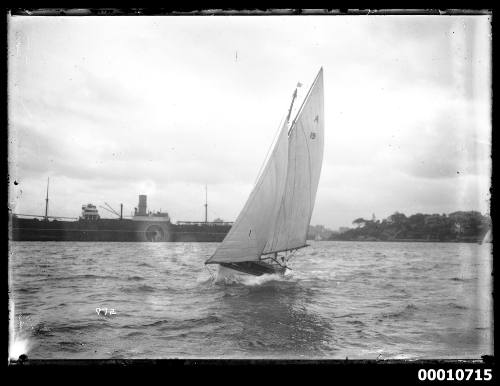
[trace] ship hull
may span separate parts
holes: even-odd
[[[198,223],[200,224],[188,225],[172,225],[173,241],[180,242],[221,242],[229,231],[231,227],[230,225],[219,225],[215,223]]]
[[[230,225],[206,224],[202,225],[177,225],[164,221],[136,221],[128,219],[104,219],[89,221],[85,220],[73,221],[48,221],[15,217],[11,219],[9,237],[12,241],[65,241],[118,242],[221,242],[230,229]]]

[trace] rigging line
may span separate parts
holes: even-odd
[[[301,113],[305,104],[309,97],[311,93],[311,92],[315,85],[319,76],[321,69],[320,69],[313,82],[309,89],[308,93],[307,93],[305,98],[304,98],[300,108],[295,116],[294,120],[293,120],[289,131],[288,134],[290,134],[290,133],[294,127],[295,122],[297,118]]]
[[[278,128],[275,133],[272,141],[269,146],[264,159],[259,169],[256,180],[254,182],[254,186],[258,180],[259,179],[267,160],[272,147],[275,143],[277,137],[281,130],[284,118],[283,116],[282,118],[278,127]]]
[[[225,239],[234,234],[238,231],[242,223],[243,222],[239,220],[244,218],[248,210],[244,210],[252,204],[255,198],[263,183],[264,179],[261,174],[254,184],[254,187],[250,193],[249,198],[246,203],[230,230]],[[266,172],[267,173],[269,169],[263,168],[262,173]],[[219,247],[214,254],[208,261],[216,254],[220,247]],[[255,239],[247,239],[249,245],[250,245],[250,241]],[[275,149],[276,151],[276,143],[274,143]],[[253,248],[252,244],[249,248]],[[281,129],[280,131],[281,134]],[[281,128],[281,124],[280,127]]]
[[[264,178],[260,178],[264,175],[262,174],[261,176],[260,174],[258,179],[254,184],[254,188],[251,192],[251,200],[248,201],[248,205],[250,205],[255,199],[255,197],[257,193],[261,187],[264,181]],[[268,170],[269,169],[264,168],[264,170],[262,170],[262,173],[266,172],[267,174]],[[253,192],[256,192],[253,196],[252,195]],[[272,151],[276,150],[276,146],[275,149]],[[277,145],[275,144],[274,144],[275,146]],[[257,183],[258,181],[258,185]]]
[[[243,220],[248,212],[247,208],[251,206],[261,188],[264,181],[263,174],[262,174],[250,194],[250,196],[246,203],[229,232],[226,236],[224,240],[229,239],[231,235],[237,233],[240,228],[242,224]],[[247,242],[248,248],[254,248],[256,239],[247,238]],[[218,247],[214,254],[206,261],[208,262],[212,261],[212,259],[217,253],[220,249],[224,247],[224,243]],[[263,173],[267,173],[272,169],[264,168]],[[276,149],[276,142],[274,148],[273,154]],[[263,249],[261,249],[260,254]]]

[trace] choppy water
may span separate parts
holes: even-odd
[[[11,299],[14,304],[16,344],[10,349],[20,351],[27,350],[30,358],[304,358],[380,358],[477,358],[485,354],[493,354],[491,300],[491,244],[347,242],[313,242],[311,247],[299,251],[292,265],[293,273],[285,278],[271,277],[253,278],[244,282],[214,284],[203,262],[216,249],[217,243],[85,243],[63,242],[12,242],[9,260]],[[108,315],[98,315],[95,308],[108,308]]]

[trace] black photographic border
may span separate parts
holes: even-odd
[[[242,381],[267,381],[270,373],[278,380],[305,381],[309,383],[320,381],[332,384],[341,378],[349,383],[362,380],[387,382],[392,380],[400,384],[420,384],[417,375],[418,369],[493,369],[492,383],[496,381],[494,356],[485,355],[480,359],[462,359],[444,360],[439,358],[426,360],[337,360],[323,359],[319,360],[217,359],[119,359],[52,360],[30,359],[13,361],[3,360],[12,375],[21,380],[28,374],[35,377],[42,375],[66,382],[72,382],[76,375],[81,381],[97,382],[106,381],[116,383],[121,379],[168,383],[174,381],[173,374],[182,376],[173,383],[182,382],[198,377],[210,376],[206,381],[238,383]],[[492,8],[482,9],[334,9],[212,8],[179,7],[175,8],[16,8],[6,9],[2,20],[4,36],[3,86],[5,99],[3,119],[4,123],[2,150],[8,155],[7,74],[7,16],[107,16],[216,16],[323,15],[335,16],[354,15],[492,15],[492,36],[497,35]],[[8,232],[4,231],[5,245],[3,262],[5,283],[4,288],[7,297],[7,314],[4,331],[8,331],[9,309],[8,264]],[[493,223],[497,217],[493,197],[494,193],[495,159],[493,152],[497,137],[492,129],[492,165],[490,213]],[[492,37],[492,88],[495,89],[494,58],[497,51],[495,41]],[[9,179],[7,161],[3,165],[8,183],[3,185],[2,193],[7,201]],[[491,121],[493,128],[498,120],[493,96]],[[493,337],[495,348],[498,333],[494,330]],[[131,373],[141,373],[139,377],[130,378]],[[497,308],[494,303],[493,312],[495,320]],[[4,345],[7,349],[4,358],[8,358],[8,345]],[[495,260],[492,253],[493,263],[493,273],[495,269]],[[450,383],[446,381],[434,381],[438,383]],[[493,279],[493,289],[497,285]],[[456,382],[460,384],[469,382]]]

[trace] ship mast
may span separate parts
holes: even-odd
[[[45,216],[44,218],[47,222],[48,218],[48,206],[49,198],[48,194],[49,188],[49,178],[48,176],[47,182],[47,186],[46,197],[45,202],[46,200],[45,212]]]
[[[205,206],[205,223],[209,222],[208,221],[207,210],[208,203],[207,200],[207,185],[204,187],[206,188],[205,191],[206,195],[205,199],[206,198],[204,206]]]

